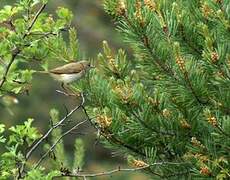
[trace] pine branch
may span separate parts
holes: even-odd
[[[156,133],[157,134],[169,136],[175,136],[175,133],[173,132],[167,132],[158,130],[152,127],[151,127],[144,122],[135,112],[132,112],[132,114],[140,123],[141,124],[147,129],[148,129]]]
[[[202,53],[203,52],[192,44],[191,43],[187,37],[185,33],[185,32],[184,28],[182,24],[181,23],[179,27],[181,35],[181,36],[184,41],[185,43],[186,41],[186,43],[191,50],[199,57],[201,57]]]
[[[185,69],[185,72],[183,73],[186,81],[188,84],[188,86],[191,92],[195,98],[197,102],[201,105],[205,105],[209,102],[205,102],[201,101],[194,89],[192,84],[189,78],[188,73]]]
[[[120,140],[115,136],[114,135],[110,130],[101,128],[96,125],[92,120],[92,118],[90,118],[84,106],[82,106],[82,108],[86,116],[90,123],[96,130],[100,132],[102,136],[108,140],[110,142],[114,144],[121,145],[119,146],[124,147],[134,153],[140,155],[144,157],[146,156],[145,153],[142,152],[128,144],[127,144],[124,142]]]
[[[149,43],[149,39],[147,35],[143,32],[142,31],[143,35],[141,37],[141,34],[140,36],[138,31],[135,32],[138,34],[141,41],[147,49],[149,53],[153,59],[153,63],[160,68],[162,72],[163,72],[170,77],[175,80],[178,81],[177,77],[176,77],[174,72],[167,66],[161,62],[159,57],[157,57],[157,55],[153,53],[152,49],[151,48]],[[124,13],[123,16],[126,22],[127,22],[129,26],[135,30],[137,29],[135,27],[129,19],[126,13]]]

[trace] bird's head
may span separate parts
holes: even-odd
[[[89,70],[90,68],[94,68],[96,67],[92,65],[89,61],[83,60],[78,63],[81,63],[83,65],[85,70]]]

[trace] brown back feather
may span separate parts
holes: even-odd
[[[81,72],[84,68],[85,70],[85,66],[86,66],[90,63],[86,61],[78,61],[80,62],[75,62],[69,63],[65,65],[55,68],[49,71],[50,73],[59,74],[73,74]]]

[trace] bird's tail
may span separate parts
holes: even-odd
[[[49,74],[49,71],[35,71],[35,73],[45,74]]]

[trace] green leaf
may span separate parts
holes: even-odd
[[[2,136],[0,136],[0,143],[5,143],[6,142],[6,138],[5,138]]]
[[[32,70],[29,70],[27,69],[22,71],[21,72],[22,76],[21,81],[24,82],[31,82],[32,78],[32,74],[36,71]]]
[[[5,130],[5,125],[4,124],[0,124],[0,134],[4,132]]]
[[[69,25],[71,22],[73,18],[73,13],[68,9],[63,7],[59,7],[57,11],[56,12],[59,18],[65,21],[63,21],[64,23]]]
[[[5,6],[4,7],[4,8],[0,10],[0,22],[9,20],[10,18],[19,12],[23,10],[22,7],[18,6],[20,7],[14,7],[7,5]]]
[[[8,144],[16,143],[21,145],[25,142],[29,144],[27,145],[30,145],[41,136],[36,128],[32,127],[31,127],[33,120],[34,119],[29,118],[28,120],[24,122],[24,125],[18,125],[10,127],[9,130],[13,132],[14,133],[10,135]]]

